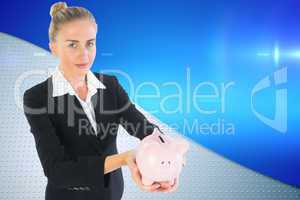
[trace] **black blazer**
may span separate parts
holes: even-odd
[[[91,125],[78,100],[75,96],[67,94],[56,97],[52,97],[52,76],[40,83],[25,91],[23,98],[23,102],[24,112],[30,126],[30,130],[33,135],[35,140],[35,144],[44,173],[48,180],[45,193],[46,200],[64,200],[68,199],[77,200],[117,200],[121,199],[123,192],[123,178],[121,168],[104,175],[104,161],[106,156],[118,153],[116,146],[116,139],[119,123],[123,126],[129,134],[141,139],[153,132],[154,125],[149,122],[142,113],[140,113],[130,101],[127,94],[119,83],[115,76],[94,73],[97,78],[104,83],[107,89],[97,89],[97,93],[93,96],[92,101],[94,106],[96,122],[98,126],[96,135]]]

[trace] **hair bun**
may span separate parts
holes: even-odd
[[[58,11],[65,9],[68,7],[66,3],[67,2],[58,2],[54,3],[51,7],[50,12],[50,16],[53,18],[56,14]]]

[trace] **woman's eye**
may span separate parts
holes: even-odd
[[[93,41],[92,43],[91,41],[88,45],[89,47],[93,47],[94,45]]]
[[[70,45],[69,43],[69,47],[74,48],[78,47],[77,46],[75,43],[71,43]]]

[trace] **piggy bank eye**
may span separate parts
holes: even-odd
[[[164,162],[164,161],[162,161],[161,163],[163,166]]]
[[[170,160],[169,162],[168,160],[168,164],[171,164]]]

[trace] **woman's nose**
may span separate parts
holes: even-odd
[[[85,59],[88,58],[88,49],[86,48],[80,48],[79,52],[79,56],[81,59]]]

